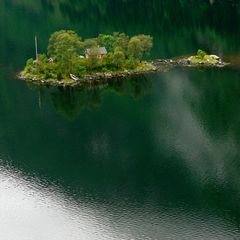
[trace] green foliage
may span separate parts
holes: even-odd
[[[93,55],[95,54],[91,55],[90,54],[89,58],[86,59],[85,66],[88,71],[92,71],[98,68],[100,63],[100,61],[97,56],[98,55]]]
[[[203,64],[201,63],[210,64],[217,64],[218,62],[218,57],[214,55],[207,55],[206,52],[202,51],[203,50],[198,50],[196,56],[192,56],[187,59],[193,64]]]
[[[197,52],[197,56],[199,59],[203,59],[205,55],[207,55],[205,51],[204,53],[204,51],[199,49]]]
[[[137,36],[137,37],[140,41],[142,46],[143,54],[143,55],[147,55],[150,54],[150,50],[152,49],[153,45],[153,39],[150,35],[146,35],[142,34],[140,35]]]
[[[76,75],[80,75],[81,76],[85,74],[87,70],[86,67],[86,66],[81,65],[77,65],[76,68],[76,72],[75,73]]]
[[[96,38],[87,39],[81,42],[81,39],[74,31],[62,30],[52,34],[49,40],[48,50],[48,57],[45,54],[38,54],[38,60],[29,59],[26,64],[25,71],[24,69],[25,74],[35,75],[39,78],[63,80],[65,81],[69,77],[69,73],[79,76],[95,72],[103,72],[116,71],[122,69],[126,70],[129,69],[135,69],[139,67],[139,61],[143,59],[143,57],[149,53],[152,46],[152,37],[145,35],[141,35],[135,36],[130,39],[125,33],[115,33],[112,35],[107,35],[101,34]],[[105,47],[107,50],[107,54],[103,56],[99,56],[99,47]],[[84,54],[88,53],[88,58],[82,58],[79,56]],[[51,61],[48,58],[49,57],[55,60]]]
[[[100,46],[104,46],[107,50],[108,52],[112,52],[113,48],[114,41],[114,37],[112,35],[108,35],[100,34],[98,37],[98,43]]]
[[[112,60],[114,65],[118,68],[121,68],[125,60],[125,55],[121,48],[116,48],[114,52]]]
[[[26,67],[31,67],[33,64],[34,60],[35,59],[32,58],[28,59],[26,63]]]
[[[58,81],[62,80],[63,77],[61,72],[59,70],[57,73],[57,79]]]
[[[90,39],[86,39],[83,44],[83,45],[85,49],[85,50],[89,48],[96,48],[98,45],[98,40],[96,38],[92,38]]]
[[[140,39],[137,38],[139,37],[132,37],[128,45],[128,52],[129,56],[135,59],[141,59],[143,55],[143,49]]]
[[[128,59],[124,62],[123,67],[124,68],[134,70],[132,69],[136,69],[137,65],[137,61],[135,59],[131,58],[129,59]]]
[[[113,35],[114,41],[113,46],[114,50],[116,48],[121,48],[124,53],[128,52],[127,51],[129,40],[129,35],[128,37],[125,33],[121,33],[115,32]]]
[[[59,67],[61,71],[67,73],[67,71],[72,70],[74,57],[75,58],[76,58],[81,54],[82,54],[84,50],[83,45],[79,36],[73,31],[62,30],[52,34],[49,41],[48,50],[48,55],[55,59],[59,63]]]
[[[47,79],[51,78],[52,75],[51,74],[49,71],[45,71],[45,75],[44,78]]]
[[[113,69],[114,68],[113,63],[114,62],[113,57],[113,53],[111,52],[109,53],[108,54],[105,59],[104,58],[103,64],[106,68],[107,69]]]
[[[153,45],[153,42],[152,37],[145,35],[142,34],[142,35],[135,36],[130,39],[128,46],[128,53],[130,57],[141,60],[145,54],[146,55],[149,54],[150,51]]]
[[[74,31],[68,30],[62,30],[52,34],[49,40],[48,49],[48,55],[52,57],[59,58],[61,58],[65,51],[73,54],[79,54],[83,52],[83,42],[82,44],[81,39]]]

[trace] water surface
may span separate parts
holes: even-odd
[[[240,37],[239,33],[240,7],[238,1],[115,1],[21,1],[9,0],[0,2],[0,47],[0,111],[0,222],[1,226],[0,239],[7,240],[54,240],[62,239],[75,240],[124,239],[149,240],[162,239],[198,240],[217,239],[240,239],[240,179],[239,144],[240,124],[239,103],[240,99],[239,44]],[[50,33],[62,28],[75,29],[82,37],[92,37],[101,32],[126,31],[129,35],[144,33],[153,35],[155,40],[152,57],[168,57],[191,54],[199,48],[235,61],[234,66],[222,69],[176,69],[168,73],[156,74],[114,82],[89,89],[81,90],[50,88],[38,88],[16,80],[15,74],[24,66],[26,58],[34,56],[34,35],[38,34],[41,51],[45,51]]]

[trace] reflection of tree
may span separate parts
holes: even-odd
[[[101,101],[100,93],[99,91],[91,90],[93,91],[86,90],[82,90],[82,91],[70,88],[66,88],[68,89],[59,89],[51,93],[52,99],[52,100],[57,111],[67,118],[67,119],[72,120],[76,119],[84,108],[90,109],[94,109],[98,107]]]
[[[143,76],[131,77],[129,78],[124,80],[122,79],[116,79],[112,81],[107,85],[109,85],[109,89],[111,89],[121,95],[128,95],[134,98],[135,99],[141,98],[143,96],[149,93],[150,89],[151,89],[152,83],[151,77],[145,76],[141,75]]]
[[[107,84],[97,85],[91,88],[86,87],[86,89],[74,89],[70,88],[64,89],[58,89],[51,93],[51,97],[55,107],[57,111],[70,120],[75,120],[83,109],[88,109],[93,110],[98,108],[101,104],[102,95],[106,92],[111,91],[121,95],[125,95],[133,97],[134,99],[138,99],[142,96],[148,94],[151,88],[152,83],[151,79],[144,76],[138,76],[140,77],[135,77],[124,80],[122,79],[116,79],[111,81]]]

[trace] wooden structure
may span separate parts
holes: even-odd
[[[107,51],[105,47],[98,47],[94,48],[88,48],[86,51],[86,55],[85,53],[86,58],[88,58],[92,56],[97,56],[97,58],[102,59],[105,57],[106,57],[107,53]]]

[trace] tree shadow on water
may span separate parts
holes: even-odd
[[[152,76],[143,76],[131,77],[124,79],[115,79],[108,82],[103,83],[99,84],[86,86],[79,88],[52,88],[48,89],[44,87],[37,87],[38,91],[41,93],[43,105],[47,95],[49,95],[55,109],[57,113],[63,116],[66,120],[73,121],[77,120],[82,111],[86,110],[91,111],[96,111],[100,109],[104,103],[104,98],[110,95],[117,97],[128,97],[136,101],[142,98],[143,96],[148,95],[152,88]],[[35,86],[30,84],[28,88],[35,89]]]

